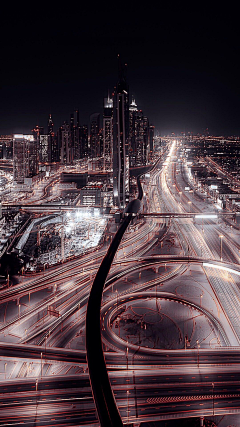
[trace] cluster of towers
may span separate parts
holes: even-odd
[[[99,122],[99,115],[96,114],[91,116],[90,133],[90,138],[91,156],[96,157],[102,153],[104,170],[113,171],[113,200],[115,205],[121,207],[125,207],[129,199],[129,168],[132,167],[146,165],[151,158],[153,151],[153,146],[154,126],[150,125],[147,117],[143,115],[142,110],[139,110],[133,97],[129,104],[129,89],[126,76],[126,66],[122,67],[119,60],[119,71],[118,82],[111,97],[105,98],[104,105],[102,139],[102,146],[100,141]]]
[[[112,94],[104,99],[103,116],[97,113],[91,115],[89,125],[80,125],[78,109],[70,115],[70,122],[65,121],[55,134],[52,117],[50,114],[46,133],[43,127],[37,126],[32,130],[32,135],[14,135],[13,144],[14,178],[16,182],[22,183],[26,177],[34,176],[48,165],[56,164],[71,165],[81,159],[88,159],[92,164],[96,163],[100,169],[113,174],[113,199],[116,206],[123,207],[127,204],[129,197],[129,168],[146,165],[151,159],[153,148],[154,127],[150,125],[147,117],[138,109],[134,98],[129,103],[129,89],[126,77],[126,66],[122,67],[119,60],[119,74],[117,84]]]
[[[138,110],[134,98],[129,106],[129,89],[126,77],[126,66],[122,67],[119,61],[119,77],[117,85],[114,92],[113,101],[113,190],[113,200],[115,205],[119,207],[124,208],[128,202],[129,198],[129,170],[130,166],[139,166],[146,165],[151,155],[151,150],[153,150],[153,126],[150,127],[147,117],[143,116],[142,110]]]
[[[80,126],[79,121],[79,111],[77,110],[72,114],[70,116],[70,124],[66,120],[56,133],[54,133],[54,127],[52,118],[50,113],[47,129],[47,133],[45,133],[43,127],[36,126],[33,130],[33,134],[39,148],[39,163],[50,163],[73,164],[74,160],[88,157],[88,126],[84,125]]]

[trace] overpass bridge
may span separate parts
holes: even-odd
[[[156,212],[148,213],[143,212],[138,215],[140,218],[143,217],[165,218],[187,218],[202,219],[206,219],[211,220],[226,217],[240,217],[240,212],[225,212],[219,211],[217,212],[202,213],[196,212],[191,212],[187,213],[187,212],[182,213],[176,212],[168,212],[160,213]]]
[[[47,213],[58,213],[72,211],[77,211],[80,209],[92,209],[96,208],[101,209],[106,209],[99,205],[93,205],[89,206],[85,205],[64,205],[60,203],[56,204],[40,204],[42,205],[31,203],[33,204],[2,204],[2,212],[5,213],[14,210],[22,212],[27,212],[36,214]],[[132,214],[134,217],[135,215],[139,218],[188,218],[206,220],[216,220],[220,218],[228,218],[233,220],[238,223],[240,222],[240,212],[226,211],[215,211],[206,213],[192,212],[186,212],[182,213],[176,212],[140,212],[136,214]],[[124,217],[130,214],[127,212],[123,212],[122,215]],[[114,216],[114,212],[107,214]]]
[[[39,213],[51,213],[71,211],[76,211],[80,209],[103,208],[102,206],[98,205],[94,205],[90,206],[82,205],[75,206],[59,204],[40,204],[3,204],[2,207],[2,212],[4,213],[14,210],[22,212]]]

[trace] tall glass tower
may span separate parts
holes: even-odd
[[[103,150],[104,170],[108,171],[112,170],[113,164],[112,166],[113,160],[112,161],[113,153],[113,147],[112,149],[113,143],[113,99],[111,99],[108,94],[108,98],[104,98],[104,104],[103,125]]]
[[[122,67],[119,59],[119,76],[117,86],[115,90],[113,101],[113,199],[114,205],[120,208],[124,208],[127,204],[129,200],[129,154],[128,150],[129,132],[129,91],[126,76],[126,66]]]

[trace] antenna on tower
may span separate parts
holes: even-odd
[[[121,63],[120,54],[118,54],[117,58],[118,56],[118,74],[119,80],[122,76],[122,70]]]

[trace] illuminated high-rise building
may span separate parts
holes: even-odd
[[[136,102],[133,96],[132,97],[132,101],[129,106],[129,150],[132,143],[132,139],[134,138],[135,128],[135,116],[138,109],[137,106]]]
[[[100,128],[99,133],[99,156],[102,157],[103,155],[103,130],[104,129]]]
[[[75,127],[74,118],[74,114],[71,114],[70,117],[70,124],[69,129],[70,133],[69,146],[69,150],[70,162],[72,165],[74,158],[74,151],[75,133]]]
[[[91,159],[92,159],[96,158],[100,156],[100,142],[99,138],[100,126],[100,115],[99,113],[95,113],[90,116],[90,150],[89,155]]]
[[[135,136],[136,140],[136,165],[139,166],[144,164],[144,160],[143,162],[144,156],[144,123],[143,119],[144,119],[142,110],[138,110],[136,114],[136,132]]]
[[[41,163],[50,161],[49,160],[48,156],[49,154],[49,146],[48,135],[44,135],[44,128],[37,125],[36,125],[34,129],[32,131],[33,137],[34,135],[34,140],[36,141],[38,153],[38,161]],[[41,159],[44,157],[44,160]]]
[[[13,173],[14,181],[20,184],[24,184],[25,178],[30,178],[34,176],[38,173],[38,149],[37,142],[33,135],[15,134],[13,138]]]
[[[154,131],[155,127],[152,125],[150,125],[149,128],[149,152],[150,156],[152,156],[154,147]]]
[[[54,133],[53,126],[54,126],[51,114],[50,113],[48,121],[48,125],[47,134],[49,135],[53,135]]]
[[[61,164],[67,164],[67,165],[71,164],[72,159],[71,158],[71,138],[70,127],[68,123],[66,122],[65,121],[61,127],[60,133],[61,137]]]
[[[137,166],[146,165],[148,160],[149,142],[149,122],[147,117],[143,115],[143,111],[137,108],[137,105],[134,98],[132,98],[132,101],[129,107],[129,152],[130,166]]]
[[[41,134],[39,137],[39,162],[42,163],[46,163],[50,161],[49,150],[49,135],[45,135]]]
[[[7,159],[12,159],[13,155],[13,136],[11,135],[0,135],[0,158]]]
[[[126,78],[126,66],[122,67],[119,59],[119,77],[113,100],[113,201],[116,206],[123,208],[125,207],[129,200],[129,154],[128,150],[129,136],[129,115],[128,86]]]
[[[32,131],[34,138],[37,144],[38,155],[38,159],[39,163],[44,163],[51,162],[51,147],[50,138],[49,134],[45,134],[44,132],[44,128],[37,125],[36,125],[34,129]]]
[[[80,130],[79,115],[79,111],[78,109],[74,111],[74,119],[73,138],[73,159],[76,160],[80,159],[81,158],[80,147]]]
[[[53,161],[53,154],[54,146],[53,148],[54,142],[54,133],[53,126],[54,126],[51,114],[49,116],[47,128],[48,142],[48,160],[49,162]]]
[[[28,141],[28,152],[29,170],[29,177],[32,177],[38,174],[39,170],[39,157],[38,146],[35,139],[33,141],[31,140]]]
[[[108,94],[108,98],[104,98],[104,103],[103,124],[103,159],[104,165],[103,163],[104,170],[108,171],[112,170],[113,154],[113,99],[111,99]]]
[[[80,158],[87,158],[88,156],[88,127],[87,125],[83,125],[79,127],[79,140],[80,154]]]
[[[145,165],[147,164],[149,156],[149,152],[150,148],[149,143],[149,121],[147,117],[145,115],[143,118],[143,147],[142,160],[142,164]]]
[[[59,130],[56,135],[55,133],[54,135],[51,139],[51,162],[55,163],[60,161],[60,157],[61,145],[60,146],[61,135],[59,135]]]
[[[136,125],[137,127],[136,115],[138,110],[137,107],[134,97],[132,97],[132,101],[130,105],[129,106],[129,156],[130,166],[135,166],[136,164]]]
[[[48,162],[58,162],[59,160],[60,155],[58,141],[57,137],[54,132],[54,126],[51,114],[50,113],[47,126],[48,144]]]

